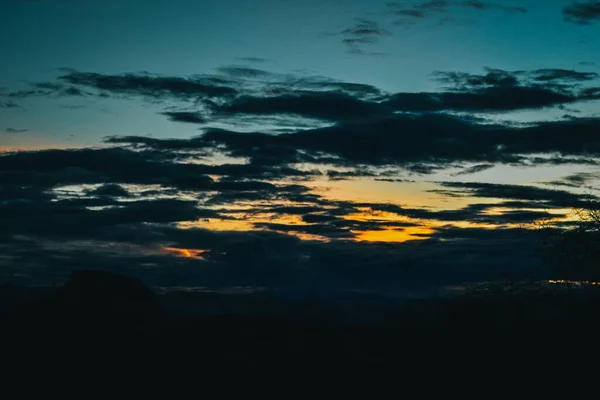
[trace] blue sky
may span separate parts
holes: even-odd
[[[240,58],[253,57],[269,60],[259,67],[275,72],[303,71],[347,81],[371,84],[388,91],[433,91],[438,85],[428,76],[434,71],[480,72],[484,66],[510,70],[546,68],[597,70],[597,66],[579,65],[580,62],[595,62],[600,46],[600,24],[580,25],[564,22],[561,10],[567,2],[560,0],[544,1],[499,1],[493,4],[528,8],[526,13],[511,14],[500,10],[479,11],[459,8],[452,13],[466,22],[435,27],[435,19],[408,27],[392,25],[395,19],[386,3],[352,0],[286,2],[282,1],[133,1],[86,1],[50,0],[37,2],[4,0],[0,4],[0,35],[5,38],[0,44],[0,53],[9,56],[0,66],[1,86],[15,88],[32,81],[45,81],[56,75],[56,68],[66,67],[88,72],[117,73],[147,71],[159,74],[182,76],[210,72],[220,66],[250,63]],[[127,121],[110,114],[111,103],[103,104],[108,110],[67,111],[45,101],[32,101],[30,112],[0,110],[3,121],[9,127],[32,130],[23,140],[37,132],[37,136],[54,144],[90,144],[100,139],[102,133],[119,134],[126,130],[134,134],[178,135],[149,110],[133,109],[135,116]],[[367,52],[385,53],[381,56],[348,54],[339,36],[328,36],[323,34],[339,32],[354,24],[356,18],[365,18],[375,21],[391,34],[381,37],[379,43],[365,46]],[[190,127],[176,127],[188,134],[192,133]],[[19,144],[18,138],[10,138],[14,146]]]

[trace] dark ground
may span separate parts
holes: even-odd
[[[387,323],[355,324],[328,321],[323,318],[270,316],[266,315],[209,315],[177,314],[169,310],[176,298],[156,295],[136,280],[100,272],[78,272],[61,288],[38,290],[5,286],[1,291],[2,369],[24,374],[70,374],[74,371],[121,371],[125,374],[156,374],[161,377],[220,371],[221,376],[256,373],[318,374],[371,373],[379,371],[405,377],[409,374],[449,376],[461,372],[490,374],[495,371],[532,373],[550,365],[567,370],[593,359],[600,329],[597,324],[600,295],[597,290],[543,290],[496,293],[477,293],[445,299],[408,301],[394,306]],[[318,308],[317,304],[305,304],[298,307]]]

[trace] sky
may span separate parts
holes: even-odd
[[[531,235],[542,222],[569,225],[574,210],[596,200],[600,183],[600,2],[585,0],[407,1],[321,0],[285,1],[200,0],[0,0],[0,78],[0,249],[5,278],[33,285],[61,281],[72,268],[93,267],[128,272],[155,286],[248,287],[303,291],[326,290],[365,290],[395,294],[431,291],[468,282],[544,274]]]

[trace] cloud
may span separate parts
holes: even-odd
[[[355,203],[355,207],[366,207],[375,212],[384,212],[419,220],[421,225],[428,226],[429,221],[453,223],[468,221],[475,223],[501,226],[518,223],[529,223],[539,220],[543,220],[551,217],[555,218],[565,215],[556,212],[551,213],[546,210],[565,207],[546,201],[548,200],[541,197],[536,200],[527,201],[516,200],[493,203],[473,203],[460,209],[446,210],[438,210],[426,208],[410,208],[395,204],[373,203]],[[434,189],[430,192],[451,196],[457,193],[464,197],[464,192],[457,190],[453,193],[447,190]],[[388,225],[383,220],[379,225]],[[501,213],[495,209],[504,209]],[[374,226],[372,229],[382,229]],[[424,234],[427,238],[430,234]],[[527,210],[518,209],[523,208]]]
[[[220,83],[236,89],[237,95],[221,97],[216,101],[201,99],[198,110],[161,112],[174,121],[191,123],[244,122],[258,123],[272,117],[291,125],[287,130],[244,131],[204,128],[201,135],[188,139],[157,139],[149,137],[109,137],[107,143],[129,147],[136,150],[150,150],[151,157],[145,160],[138,152],[109,163],[117,166],[126,159],[134,164],[109,173],[95,171],[96,166],[82,168],[77,174],[86,174],[90,183],[120,182],[124,183],[167,184],[177,187],[207,188],[211,185],[208,175],[229,174],[265,179],[289,176],[306,179],[314,173],[298,170],[293,163],[329,164],[348,167],[352,170],[325,172],[330,179],[379,175],[381,171],[369,171],[367,167],[395,166],[414,173],[425,174],[450,166],[468,168],[464,173],[473,173],[497,163],[524,165],[597,164],[598,144],[593,132],[598,126],[597,118],[572,118],[519,126],[479,119],[466,115],[448,115],[455,112],[504,112],[553,107],[600,99],[599,89],[588,85],[597,77],[595,73],[550,68],[530,71],[509,71],[487,68],[483,74],[455,72],[436,72],[433,79],[447,86],[447,90],[427,93],[386,93],[370,85],[339,81],[323,77],[274,74],[261,70],[224,66],[220,70]],[[216,153],[247,159],[249,163],[240,165],[172,165],[171,159],[212,154]],[[72,179],[64,172],[50,176],[46,169],[34,175],[23,173],[23,179]],[[150,176],[128,176],[123,171],[139,171],[143,168],[155,172]],[[93,153],[89,160],[73,160],[74,165],[86,165],[103,153]],[[204,82],[217,82],[216,75],[197,77]],[[161,92],[164,81],[149,85]],[[98,80],[113,82],[114,75],[107,75]],[[124,150],[113,149],[109,159]],[[263,92],[274,84],[277,90]],[[46,83],[43,88],[52,89],[52,83]],[[78,153],[68,153],[68,160]],[[187,79],[172,78],[181,83]]]
[[[23,129],[11,128],[7,128],[6,127],[5,132],[10,133],[23,133],[28,131],[28,129]]]
[[[600,20],[600,2],[595,0],[589,0],[585,1],[572,1],[571,4],[566,5],[562,10],[565,21],[579,25],[589,25],[598,20]]]
[[[133,74],[110,75],[95,73],[73,71],[59,77],[59,80],[74,85],[99,90],[105,93],[157,97],[168,96],[187,99],[197,97],[208,97],[234,95],[237,91],[230,87],[213,83],[206,79],[198,78],[165,77],[139,73]]]
[[[261,69],[248,67],[244,66],[223,66],[216,69],[222,74],[231,76],[239,78],[271,78],[275,76],[267,71]]]
[[[340,81],[328,77],[272,73],[259,69],[240,66],[225,66],[217,69],[218,73],[211,75],[198,75],[190,78],[154,76],[146,73],[110,75],[72,71],[59,77],[59,82],[34,83],[32,90],[12,91],[12,95],[22,98],[45,95],[53,99],[66,91],[61,81],[66,79],[87,96],[138,96],[157,102],[177,101],[182,110],[160,112],[174,122],[206,124],[216,123],[286,127],[290,132],[301,127],[312,128],[333,123],[343,123],[349,120],[392,117],[399,112],[445,112],[449,111],[504,112],[562,106],[575,103],[600,99],[599,89],[590,85],[599,77],[596,73],[562,69],[541,69],[529,71],[508,71],[486,67],[484,74],[440,71],[433,72],[433,79],[445,86],[445,90],[418,93],[410,92],[387,93],[371,85]]]
[[[565,177],[561,179],[547,182],[541,182],[547,185],[565,186],[569,187],[578,188],[582,188],[594,181],[600,180],[600,173],[586,172],[580,172]]]
[[[587,81],[596,79],[600,76],[598,73],[590,72],[580,72],[572,70],[560,69],[538,69],[531,72],[534,79],[538,81],[554,81],[558,80],[575,81]]]
[[[448,189],[445,191],[434,190],[434,192],[443,194],[448,193],[457,193],[474,197],[488,198],[507,199],[521,201],[535,201],[542,202],[549,206],[560,208],[575,208],[584,206],[594,197],[590,195],[581,195],[566,191],[561,190],[541,188],[532,186],[501,184],[496,184],[472,182],[438,182],[439,185]]]
[[[157,110],[173,121],[210,124],[263,121],[263,117],[319,120],[313,125],[292,126],[283,133],[265,129],[240,130],[203,127],[199,136],[183,139],[161,139],[139,136],[107,137],[105,147],[21,152],[0,155],[0,247],[4,253],[0,262],[27,266],[22,275],[47,278],[80,264],[137,273],[155,282],[194,284],[210,287],[229,285],[267,285],[363,289],[436,284],[489,278],[499,271],[520,272],[536,262],[525,246],[528,231],[506,228],[556,216],[557,209],[581,205],[590,197],[569,192],[529,186],[439,181],[436,196],[454,196],[473,203],[456,209],[418,208],[386,203],[335,200],[313,188],[329,179],[389,180],[397,184],[411,184],[400,177],[406,172],[424,174],[449,168],[461,168],[456,176],[477,173],[499,164],[522,165],[598,164],[600,150],[598,118],[574,118],[517,125],[478,118],[464,112],[499,112],[537,109],[599,98],[597,88],[587,86],[598,77],[593,73],[559,69],[508,71],[488,68],[482,73],[439,72],[433,77],[449,87],[430,93],[387,93],[373,86],[316,76],[277,74],[254,68],[227,65],[212,75],[198,75],[186,78],[156,76],[142,73],[106,75],[65,70],[59,81],[33,84],[31,92],[61,92],[72,86],[88,96],[142,97],[170,103]],[[365,233],[405,235],[422,239],[419,243],[356,243]],[[166,247],[203,250],[202,257],[184,258],[162,250]],[[469,221],[502,229],[457,228],[455,223]],[[575,174],[564,181],[576,185],[591,177]],[[237,157],[235,161],[216,162],[222,156]],[[491,204],[476,203],[482,198],[499,200]]]
[[[596,73],[559,69],[542,69],[531,71],[508,71],[486,68],[486,73],[482,75],[456,72],[434,72],[434,79],[450,87],[448,91],[420,93],[405,93],[386,94],[372,87],[340,82],[314,81],[304,80],[300,89],[292,90],[281,90],[274,94],[241,95],[208,106],[213,118],[225,118],[231,122],[232,117],[245,118],[252,116],[259,117],[292,116],[335,122],[341,122],[350,119],[392,116],[396,112],[481,111],[500,112],[560,106],[573,103],[600,99],[600,95],[595,88],[581,88],[580,83],[592,81],[598,77]],[[322,86],[319,90],[312,89],[318,83]]]
[[[467,118],[437,114],[409,115],[400,114],[393,117],[343,123],[329,127],[303,130],[288,134],[270,135],[259,133],[242,133],[220,130],[208,130],[202,136],[187,142],[190,147],[204,148],[210,146],[223,149],[231,156],[248,158],[254,163],[288,164],[297,162],[330,163],[341,165],[398,165],[406,168],[415,167],[426,170],[428,166],[435,170],[459,162],[471,162],[520,164],[525,163],[555,163],[552,158],[545,159],[533,155],[538,153],[559,154],[564,156],[599,157],[600,147],[596,133],[600,123],[598,119],[586,118],[541,123],[527,127],[517,127],[478,123]],[[572,157],[569,162],[576,162]]]
[[[26,235],[52,238],[91,239],[98,239],[105,231],[121,225],[148,223],[155,223],[162,224],[180,221],[191,221],[217,215],[214,211],[198,208],[196,202],[173,199],[142,200],[116,203],[109,198],[91,201],[87,200],[73,200],[43,201],[33,202],[20,200],[5,202],[0,206],[0,211],[5,229],[13,235]],[[88,207],[102,207],[99,211]]]
[[[9,100],[0,100],[0,108],[23,108],[14,102]]]
[[[452,88],[461,90],[468,89],[475,87],[490,86],[500,86],[507,87],[517,86],[519,83],[519,77],[517,73],[512,72],[499,69],[485,68],[485,75],[461,72],[456,72],[436,71],[432,74],[435,80],[444,84],[448,85]]]
[[[382,55],[382,53],[366,51],[364,46],[378,44],[381,37],[392,35],[391,32],[383,28],[375,21],[363,18],[355,18],[355,24],[336,33],[328,33],[324,36],[340,36],[342,43],[346,45],[348,54],[359,54]]]
[[[91,95],[91,93],[85,91],[75,86],[67,86],[61,83],[49,82],[35,82],[31,84],[31,89],[12,91],[7,96],[11,98],[22,99],[33,97],[49,97],[53,98],[68,97],[81,97]]]
[[[336,91],[296,91],[295,93],[277,96],[259,97],[246,96],[237,98],[228,103],[215,107],[214,111],[227,114],[273,115],[284,114],[292,114],[303,117],[336,121],[349,119],[374,117],[383,112],[378,103],[365,101],[345,93]]]
[[[462,1],[459,5],[464,7],[482,11],[487,10],[500,10],[506,12],[510,14],[519,13],[526,13],[527,11],[526,7],[512,6],[507,6],[493,3],[489,3],[478,1]]]
[[[457,176],[473,174],[484,171],[490,169],[494,167],[494,164],[479,164],[471,167],[466,168],[459,172],[452,175],[453,176]]]
[[[445,92],[411,93],[397,93],[390,96],[387,103],[399,110],[420,112],[449,110],[464,111],[507,111],[525,109],[532,109],[556,106],[583,101],[596,100],[600,98],[595,88],[586,87],[581,89],[580,83],[585,83],[595,80],[600,76],[596,73],[561,69],[540,69],[529,71],[508,71],[490,68],[485,68],[486,74],[437,71],[433,73],[434,80],[446,86],[450,90]]]
[[[578,83],[596,80],[600,75],[594,72],[584,72],[573,70],[550,68],[527,71],[509,71],[485,67],[486,74],[479,74],[460,72],[456,72],[436,71],[432,74],[435,80],[445,85],[455,91],[466,91],[487,88],[503,88],[526,87],[552,90],[556,91],[573,89],[578,87]]]
[[[434,26],[441,26],[450,24],[457,25],[469,24],[471,20],[462,18],[463,11],[486,12],[495,11],[507,14],[520,14],[528,12],[526,8],[517,6],[509,6],[493,3],[477,1],[458,1],[436,0],[430,0],[415,5],[411,7],[406,7],[402,2],[392,2],[388,3],[389,12],[398,19],[393,23],[400,26],[409,27],[425,21],[431,21],[435,23]]]
[[[207,121],[200,114],[196,112],[191,112],[179,111],[177,112],[165,112],[162,114],[168,116],[171,121],[177,122],[181,122],[199,124],[205,123]]]
[[[123,197],[129,197],[132,195],[122,186],[117,184],[111,183],[107,183],[89,192],[88,194],[93,195],[100,196]]]
[[[469,91],[458,92],[422,93],[398,93],[391,96],[386,104],[399,111],[427,112],[452,110],[457,111],[509,111],[527,109],[536,109],[572,103],[583,100],[592,99],[597,96],[584,94],[580,97],[569,93],[562,93],[552,89],[540,87],[525,87],[519,86],[501,87],[480,88]]]
[[[269,60],[265,58],[255,57],[240,57],[239,60],[252,63],[264,63],[269,61]]]
[[[45,97],[52,99],[68,96],[93,96],[103,99],[108,97],[127,98],[139,97],[153,103],[167,103],[171,111],[175,107],[180,107],[183,111],[177,110],[160,113],[175,122],[195,123],[214,122],[220,119],[230,120],[233,115],[238,117],[233,122],[242,124],[251,123],[246,116],[253,114],[244,110],[248,107],[256,107],[264,118],[263,124],[269,121],[281,127],[287,123],[295,127],[303,123],[315,123],[301,120],[297,117],[283,118],[284,114],[304,115],[303,108],[309,108],[306,102],[336,102],[341,106],[368,107],[373,108],[371,101],[383,97],[383,91],[371,85],[343,81],[320,76],[274,73],[260,69],[233,65],[218,67],[215,74],[202,74],[189,77],[163,77],[143,72],[132,74],[102,74],[63,69],[64,74],[58,77],[56,82],[38,82],[30,83],[30,89],[8,92],[7,96],[14,98]],[[267,109],[281,107],[283,111],[261,112],[257,103],[271,103],[266,105]],[[306,113],[309,117],[316,112],[308,110]],[[277,105],[278,99],[288,104]],[[274,115],[279,115],[278,119],[274,121]],[[255,120],[260,115],[253,115]],[[66,86],[65,81],[72,85]]]
[[[472,220],[499,225],[526,222],[546,217],[543,200],[536,200],[539,211],[514,210],[498,215],[487,215],[490,205],[473,205],[457,210],[413,209],[392,204],[364,203],[330,200],[314,193],[306,186],[284,182],[291,177],[282,170],[279,183],[248,179],[244,172],[257,166],[184,164],[179,156],[180,146],[170,150],[168,145],[158,150],[97,149],[24,152],[0,156],[0,218],[3,222],[0,243],[3,253],[0,264],[10,261],[11,268],[27,265],[18,276],[24,282],[45,282],[68,275],[68,270],[82,265],[130,273],[158,285],[197,285],[210,288],[245,285],[314,291],[316,281],[322,290],[368,289],[397,291],[403,288],[427,287],[492,277],[499,271],[513,270],[532,265],[533,255],[524,251],[521,231],[493,232],[477,229],[436,228],[432,238],[420,244],[354,243],[359,232],[390,230],[399,232],[432,221]],[[213,231],[198,227],[180,228],[177,222],[194,222],[211,229],[214,220],[250,223],[254,230],[242,232]],[[164,251],[163,247],[204,250],[201,258],[183,258]],[[391,220],[377,216],[376,210],[396,213],[419,221]],[[54,190],[66,184],[80,185],[95,185],[80,191]],[[351,215],[365,208],[373,210],[369,220],[356,219]],[[298,239],[295,234],[313,235],[328,239],[327,243]],[[515,201],[502,204],[508,207],[525,207],[531,204]],[[207,182],[202,178],[207,171],[222,175]],[[284,216],[293,216],[297,222],[291,224]],[[461,255],[467,250],[471,258],[466,261]],[[222,176],[226,171],[235,177]]]

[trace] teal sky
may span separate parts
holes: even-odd
[[[184,76],[214,72],[217,67],[244,64],[279,73],[303,72],[352,82],[370,84],[391,92],[402,91],[413,92],[434,90],[440,86],[431,80],[432,71],[456,71],[480,73],[484,67],[512,70],[531,70],[541,68],[556,68],[596,71],[600,46],[600,24],[581,25],[566,22],[561,11],[568,2],[561,0],[496,0],[494,6],[525,7],[526,13],[510,13],[498,8],[482,11],[457,7],[450,14],[458,21],[438,26],[434,17],[407,27],[394,25],[395,18],[386,2],[350,0],[306,0],[301,2],[224,0],[117,1],[113,0],[55,0],[33,1],[1,0],[0,8],[0,52],[5,60],[0,65],[0,86],[13,90],[26,87],[28,83],[51,80],[59,74],[56,69],[64,67],[86,72],[109,74],[148,72],[173,76]],[[170,122],[156,112],[159,107],[114,101],[31,98],[22,102],[23,108],[0,108],[1,128],[28,129],[22,135],[2,135],[2,140],[15,147],[36,142],[40,145],[96,145],[103,136],[125,134],[185,137],[193,134],[196,128]],[[356,17],[372,20],[389,33],[380,37],[377,43],[361,47],[365,52],[382,54],[349,54],[339,35],[327,35],[340,32],[356,23]],[[260,64],[247,58],[265,59]],[[420,2],[405,2],[407,8]]]

